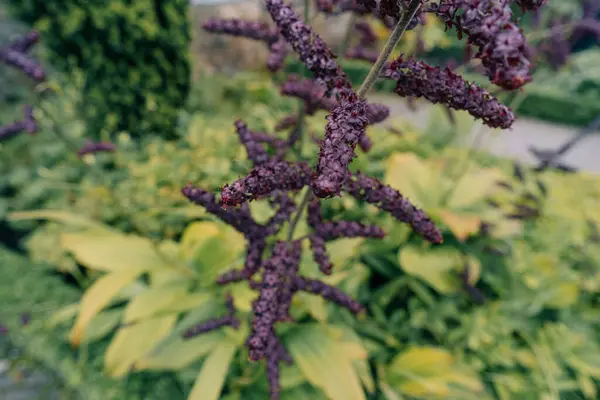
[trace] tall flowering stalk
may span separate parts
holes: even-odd
[[[253,132],[242,119],[235,121],[234,127],[253,167],[247,175],[223,186],[219,197],[190,183],[182,190],[182,194],[243,234],[247,243],[247,256],[243,268],[225,272],[217,281],[221,285],[244,281],[258,294],[252,306],[251,330],[246,342],[250,360],[266,360],[271,399],[279,399],[279,364],[294,362],[278,338],[277,323],[291,320],[290,311],[293,296],[300,291],[320,296],[355,314],[365,311],[359,303],[338,289],[319,280],[300,276],[302,241],[308,241],[315,261],[323,274],[330,275],[335,268],[327,252],[326,242],[344,237],[382,238],[386,234],[381,228],[352,221],[326,221],[321,212],[321,204],[329,198],[347,195],[375,206],[411,228],[424,239],[434,244],[443,242],[442,234],[431,219],[398,191],[361,172],[351,172],[349,168],[359,146],[366,152],[372,144],[366,133],[366,126],[386,120],[390,110],[382,105],[368,103],[365,96],[379,78],[396,80],[396,93],[402,96],[419,97],[456,109],[465,110],[491,127],[509,128],[515,115],[488,92],[449,70],[402,58],[389,62],[388,58],[405,31],[420,21],[423,12],[433,12],[443,18],[447,25],[469,36],[469,42],[479,47],[479,54],[492,81],[506,88],[516,88],[529,81],[529,65],[525,56],[522,36],[511,19],[508,0],[446,1],[427,6],[424,0],[379,1],[371,0],[317,0],[318,10],[329,14],[347,10],[358,16],[376,13],[379,17],[392,22],[392,31],[383,51],[368,57],[375,64],[359,89],[353,88],[336,55],[316,32],[302,20],[285,0],[264,0],[274,25],[236,20],[211,20],[203,26],[207,31],[244,37],[265,42],[268,46],[291,47],[312,75],[312,80],[291,75],[282,85],[281,94],[301,99],[301,114],[288,115],[277,124],[277,130],[291,129],[290,139],[284,140],[263,132]],[[286,157],[296,140],[302,116],[315,114],[319,109],[328,112],[324,138],[318,141],[320,148],[316,165],[312,168],[305,160],[290,161]],[[228,314],[222,317],[203,322],[186,332],[185,338],[224,326],[238,327],[238,322],[232,300],[228,299]],[[267,198],[276,211],[270,221],[260,224],[249,213],[248,202]],[[374,44],[374,37],[368,26],[359,21],[356,25],[363,51]],[[294,231],[306,207],[311,234],[295,240]],[[288,221],[287,241],[273,241],[269,238],[280,234]],[[528,10],[542,3],[519,1]],[[298,205],[292,198],[302,190],[304,194]],[[269,63],[276,57],[270,54]]]

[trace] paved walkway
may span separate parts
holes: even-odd
[[[542,149],[554,150],[576,134],[579,128],[568,126],[562,126],[524,118],[518,118],[513,125],[513,129],[484,135],[481,148],[487,150],[493,154],[515,159],[527,164],[535,163],[535,159],[528,151],[528,147],[532,145]],[[588,172],[600,173],[600,132],[586,137],[561,158],[562,162],[566,164]],[[415,113],[407,107],[405,100],[395,96],[375,94],[368,97],[373,102],[383,103],[391,107],[393,116],[402,116],[418,127],[423,128],[427,122],[428,106],[424,103],[420,103]],[[466,144],[472,143],[473,138],[466,137]]]

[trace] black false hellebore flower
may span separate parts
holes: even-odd
[[[214,194],[189,184],[181,192],[192,202],[199,205],[244,235],[247,243],[247,255],[243,269],[227,271],[217,279],[219,285],[245,281],[259,293],[252,306],[253,312],[251,331],[246,342],[251,360],[266,360],[271,400],[279,399],[279,362],[294,362],[277,337],[276,323],[291,320],[289,311],[294,293],[302,291],[318,295],[356,314],[363,310],[361,305],[336,287],[299,275],[303,239],[309,240],[314,259],[322,273],[331,274],[333,266],[325,248],[326,241],[344,237],[382,238],[386,233],[379,227],[351,221],[323,221],[320,201],[344,194],[376,206],[402,222],[409,224],[416,233],[432,243],[442,243],[442,235],[431,220],[398,191],[363,173],[351,173],[348,168],[354,158],[357,144],[367,152],[371,144],[365,132],[367,126],[387,119],[390,110],[383,105],[369,104],[355,92],[331,49],[283,0],[265,0],[267,9],[276,27],[272,28],[263,23],[237,20],[210,20],[203,26],[207,31],[247,37],[265,42],[271,49],[270,62],[277,57],[277,65],[283,64],[283,56],[273,56],[273,47],[291,47],[312,74],[313,80],[291,76],[281,87],[281,94],[301,98],[307,115],[323,110],[329,113],[315,169],[302,161],[288,162],[284,157],[296,139],[292,136],[286,141],[262,132],[253,132],[242,119],[235,122],[235,128],[253,166],[248,175],[224,186],[218,201]],[[478,55],[493,82],[507,89],[517,88],[531,80],[523,36],[511,19],[510,0],[444,0],[425,9],[422,0],[413,19],[421,18],[422,12],[433,12],[442,18],[449,27],[455,26],[460,34],[467,34],[470,43],[479,47]],[[396,81],[396,93],[402,96],[423,97],[432,102],[468,112],[491,127],[509,128],[515,115],[484,89],[465,81],[452,71],[401,57],[385,66],[380,77]],[[374,13],[381,18],[399,21],[410,1],[342,0],[316,0],[320,10],[329,13],[336,9],[351,11],[359,15]],[[184,336],[189,337],[224,326],[238,327],[232,298],[227,298],[228,312],[225,316],[204,322],[188,330]],[[277,212],[264,224],[257,223],[250,214],[248,202],[257,199],[268,199]],[[294,225],[306,205],[308,223],[313,232],[306,237],[292,241]],[[358,23],[357,28],[362,37],[356,54],[374,44],[374,35],[366,25]],[[291,221],[289,239],[268,247],[269,237],[279,234],[285,221]],[[277,124],[276,130],[293,128],[296,133],[302,117],[291,114]],[[304,189],[306,194],[298,207],[290,195]],[[517,1],[524,8],[530,9],[544,1],[533,2]]]

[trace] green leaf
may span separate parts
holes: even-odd
[[[206,333],[190,339],[185,339],[179,336],[165,346],[160,346],[160,348],[141,358],[135,365],[135,370],[179,370],[183,369],[193,362],[206,355],[216,348],[224,339],[224,334],[219,331],[215,331]]]
[[[170,311],[170,307],[177,304],[182,299],[187,297],[187,291],[190,286],[188,282],[178,282],[166,286],[149,288],[135,297],[128,305],[124,316],[123,323],[126,324],[141,320],[161,312]]]
[[[438,174],[429,166],[413,153],[394,153],[387,159],[384,182],[400,192],[414,204],[420,207],[424,207],[436,203],[431,201],[432,192],[435,188]]]
[[[445,246],[434,248],[421,248],[411,244],[400,249],[398,257],[401,268],[407,273],[423,280],[438,291],[442,293],[451,293],[460,289],[460,283],[456,273],[462,266],[462,258],[460,253],[457,249]]]
[[[89,230],[77,233],[62,233],[61,238],[61,246],[75,255],[76,261],[89,268],[104,271],[117,271],[132,268],[142,268],[147,271],[153,269],[168,269],[169,265],[164,259],[160,257],[151,241],[148,239],[132,235],[125,235],[118,233],[112,233],[94,230]]]
[[[80,303],[75,303],[64,307],[54,312],[50,317],[45,323],[46,328],[52,329],[59,325],[63,323],[71,320],[76,317],[79,311],[80,307]]]
[[[328,329],[316,324],[307,324],[296,328],[285,337],[287,346],[296,364],[300,369],[308,381],[324,390],[332,400],[365,400],[365,395],[360,383],[360,379],[354,369],[352,361],[346,352],[346,348],[338,341],[331,337]]]
[[[335,270],[339,270],[346,266],[347,262],[356,255],[360,246],[364,240],[363,238],[342,238],[326,243],[326,248],[333,264]]]
[[[478,170],[466,173],[458,180],[452,191],[447,203],[447,207],[454,210],[468,209],[484,201],[492,192],[497,187],[497,182],[504,178],[503,174],[498,169],[478,169]]]
[[[123,314],[123,309],[116,309],[114,310],[109,310],[98,313],[93,319],[86,330],[81,343],[90,343],[103,338],[111,332],[118,326]]]
[[[119,330],[111,342],[105,354],[105,368],[108,374],[113,377],[121,377],[127,374],[137,361],[150,351],[163,339],[170,333],[176,322],[177,318],[174,314],[173,316],[150,318],[129,326],[124,327]]]
[[[103,309],[118,292],[136,279],[141,274],[145,271],[145,267],[137,267],[122,270],[118,270],[102,277],[89,287],[82,297],[79,315],[70,333],[69,338],[74,347],[78,346],[90,322],[99,311]]]
[[[76,227],[114,232],[115,230],[109,226],[82,216],[83,215],[70,213],[65,211],[55,210],[38,210],[32,211],[13,212],[8,215],[8,219],[11,221],[34,220],[40,219],[53,221]]]
[[[240,233],[221,223],[206,221],[192,223],[185,231],[180,245],[182,258],[193,264],[200,274],[200,280],[204,285],[212,284],[218,275],[226,269],[232,268],[236,262],[242,262],[242,254],[245,249],[245,240]]]
[[[206,359],[203,364],[200,372],[195,382],[191,392],[187,400],[218,400],[222,391],[223,386],[228,373],[229,367],[237,349],[235,345],[227,340],[220,344],[215,349]]]
[[[198,222],[195,222],[187,226],[182,235],[180,246],[181,258],[190,259],[194,257],[198,247],[209,238],[218,236],[220,234],[221,228],[219,224],[209,221],[202,221]]]
[[[414,346],[395,357],[386,370],[385,380],[393,388],[409,396],[429,398],[470,398],[483,393],[483,387],[475,372],[457,363],[453,356],[445,350],[440,348]]]

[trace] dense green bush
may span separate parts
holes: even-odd
[[[53,66],[69,74],[80,70],[86,78],[82,86],[84,95],[79,107],[86,121],[88,136],[99,137],[101,132],[127,131],[135,135],[156,134],[166,137],[173,137],[178,120],[178,111],[185,102],[190,83],[190,70],[188,52],[190,37],[187,0],[149,1],[134,1],[115,0],[96,2],[81,2],[69,0],[10,0],[10,4],[16,17],[32,25],[42,33],[45,45],[49,50],[49,60]]]

